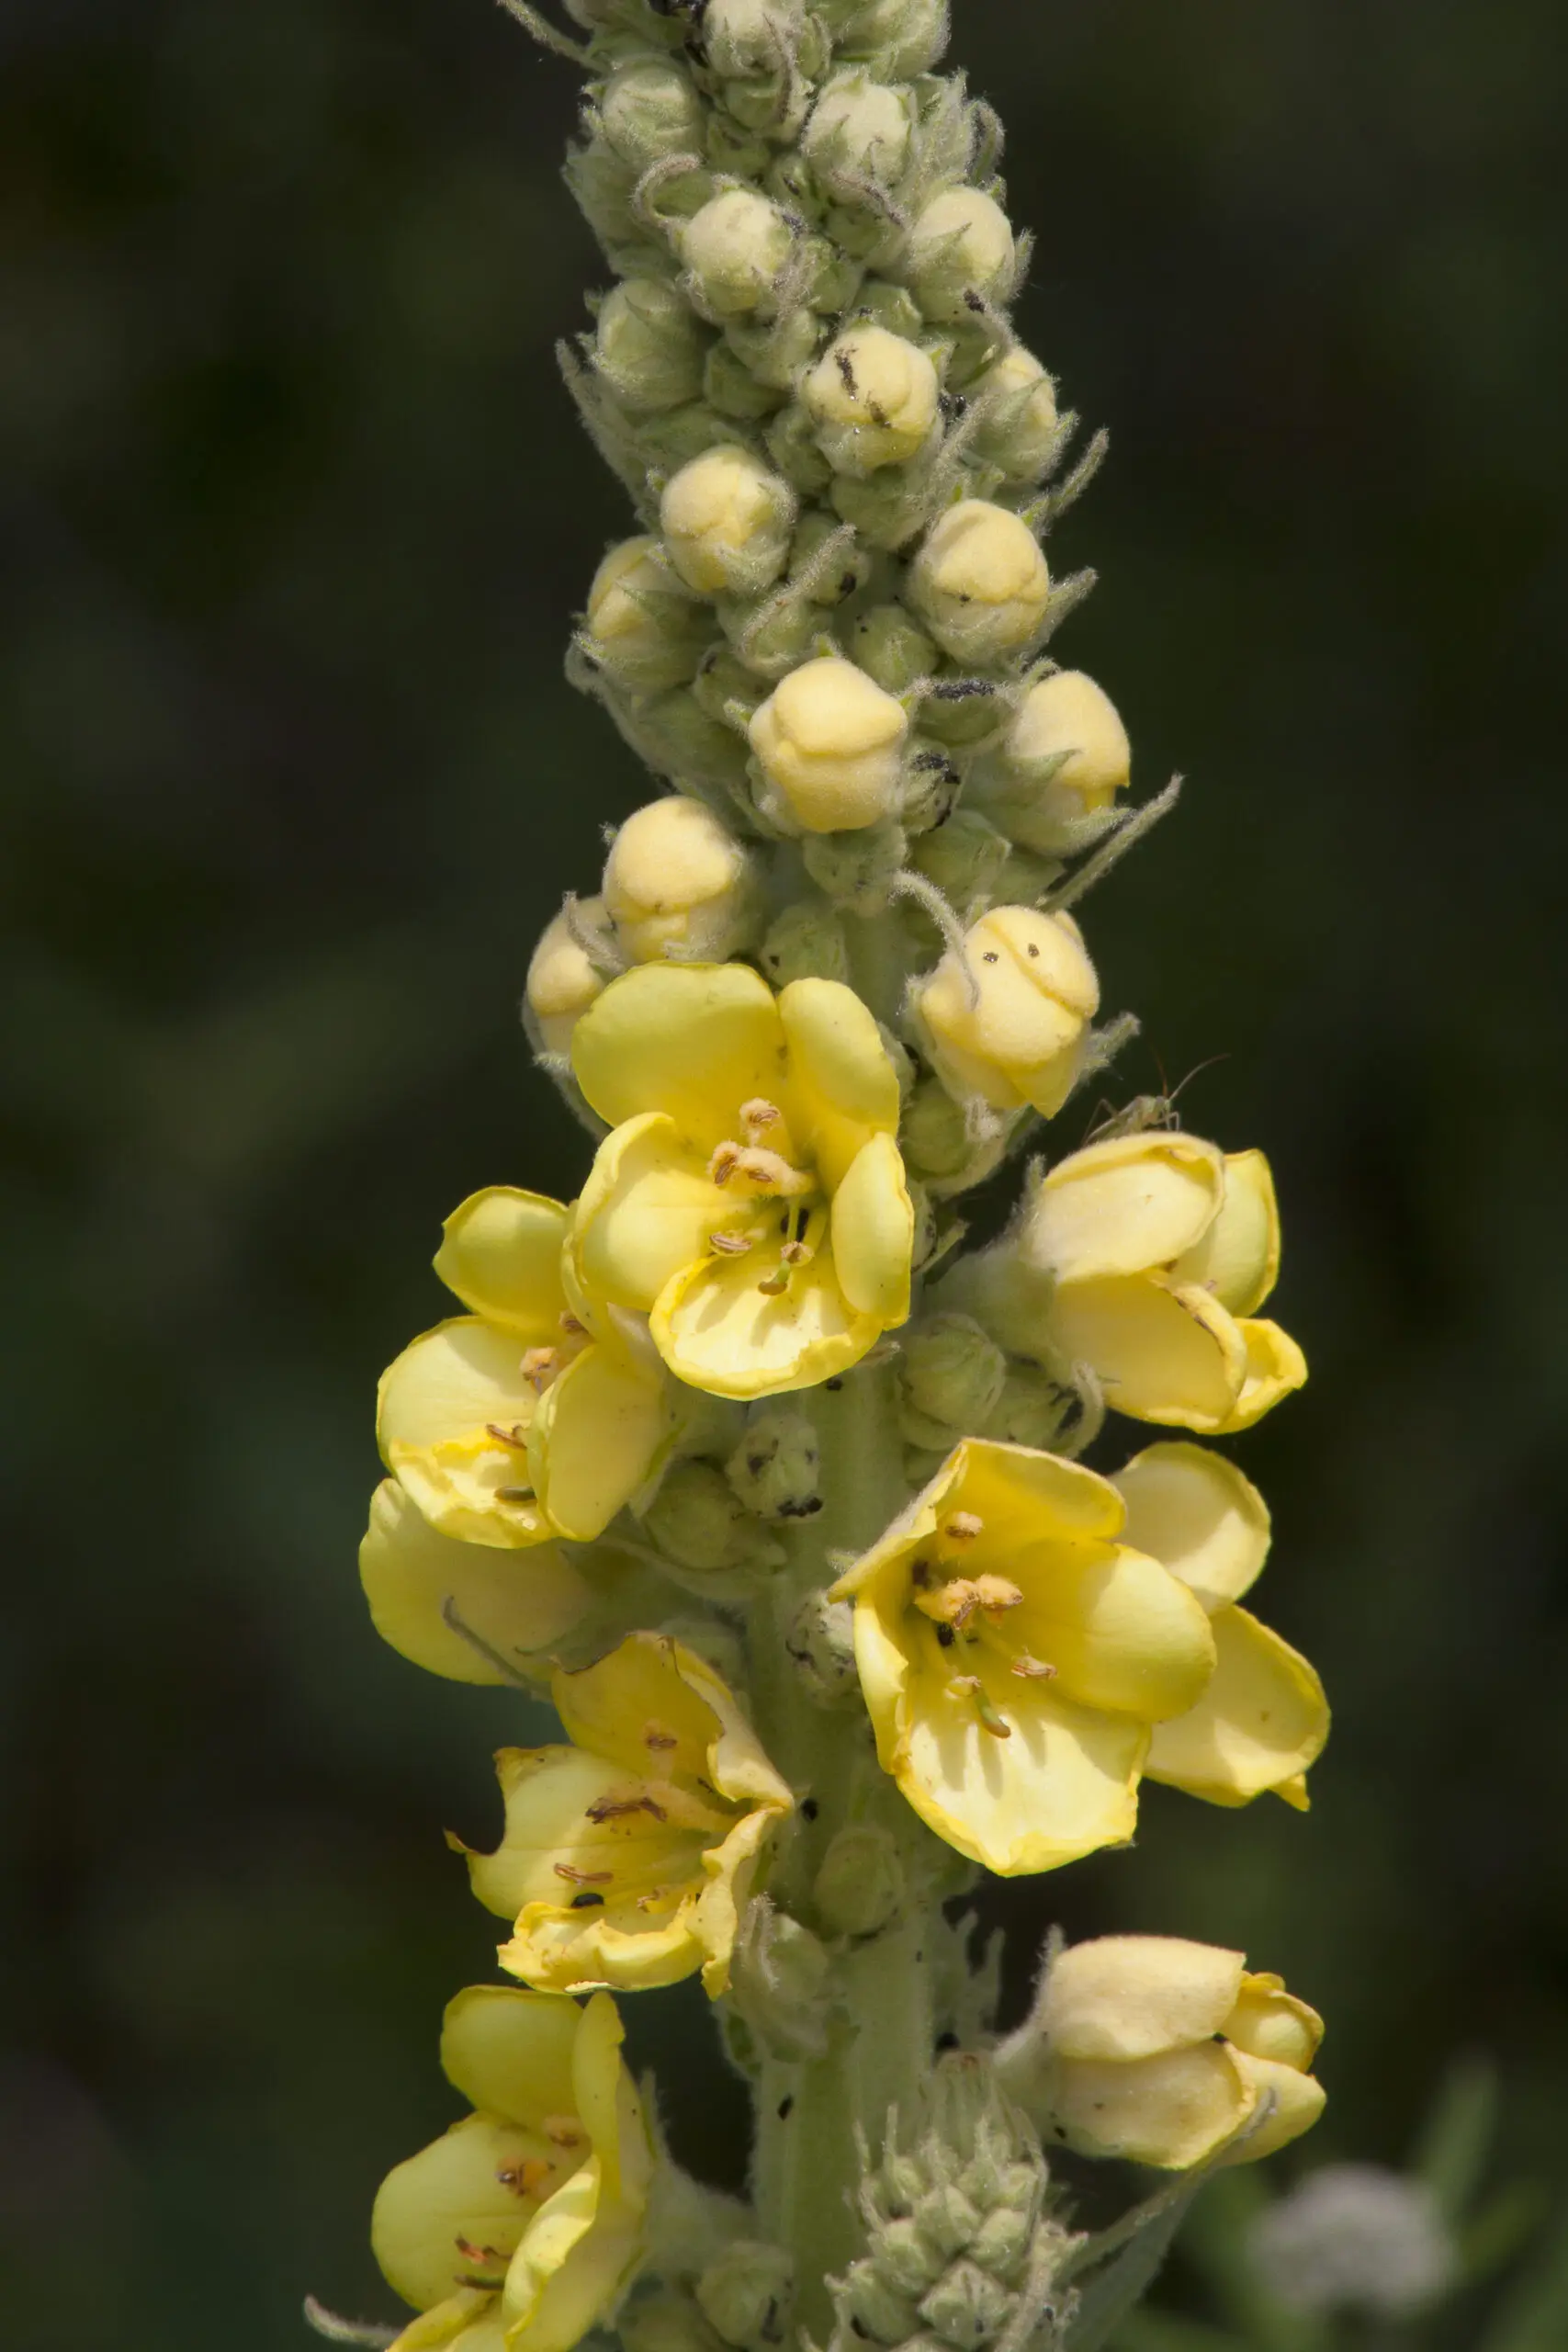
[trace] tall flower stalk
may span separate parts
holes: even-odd
[[[943,0],[570,0],[577,33],[512,0],[513,13],[586,75],[582,135],[566,171],[614,276],[562,362],[590,436],[626,488],[637,526],[593,575],[567,664],[657,776],[661,792],[616,831],[598,892],[567,899],[527,972],[528,1037],[593,1139],[574,1201],[493,1185],[454,1212],[434,1263],[458,1311],[411,1344],[381,1382],[383,1460],[361,1568],[378,1629],[423,1668],[550,1698],[564,1741],[497,1758],[504,1813],[494,1850],[468,1856],[474,1894],[506,1922],[500,1984],[461,1991],[447,2010],[442,2064],[471,2112],[383,2185],[372,2231],[381,2267],[417,2315],[400,2332],[315,2318],[342,2339],[479,2352],[559,2352],[613,2327],[632,2352],[815,2344],[1089,2350],[1141,2291],[1205,2167],[1262,2156],[1316,2120],[1318,2018],[1242,1954],[1147,1934],[1048,1951],[1031,2018],[1004,2042],[958,1906],[981,1875],[1043,1872],[1132,1838],[1145,1776],[1226,1806],[1271,1792],[1300,1809],[1328,1719],[1314,1670],[1246,1606],[1269,1548],[1267,1505],[1215,1439],[1245,1430],[1306,1376],[1295,1342],[1263,1313],[1280,1255],[1268,1162],[1179,1131],[1168,1103],[1138,1102],[1063,1152],[1049,1127],[1136,1025],[1109,1021],[1076,907],[1175,797],[1129,807],[1130,746],[1111,700],[1049,650],[1092,576],[1053,577],[1048,537],[1100,460],[1009,318],[1030,251],[1005,211],[997,116],[936,67],[948,34]],[[615,2002],[699,1974],[755,2112],[745,2199],[703,2190],[676,2168],[621,2060]],[[1159,2167],[1168,2184],[1109,2232],[1079,2231],[1046,2154],[1060,2145]],[[1018,1206],[999,1241],[966,1251],[964,1195],[1010,1162]],[[1123,1418],[1179,1434],[1126,1442]]]

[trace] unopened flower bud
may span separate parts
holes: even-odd
[[[764,691],[755,676],[727,644],[718,644],[706,653],[691,689],[705,711],[713,718],[732,726],[745,726],[764,696]]]
[[[651,469],[673,471],[716,447],[728,445],[736,440],[734,426],[702,399],[668,411],[656,412],[638,420],[636,438],[638,457]]]
[[[657,538],[639,536],[611,550],[599,567],[590,589],[581,642],[586,654],[616,680],[636,691],[655,692],[682,684],[691,677],[713,632],[712,616],[687,594]]]
[[[623,2352],[717,2352],[719,2338],[689,2295],[669,2291],[637,2299],[617,2318],[616,2332]]]
[[[752,1413],[742,1440],[726,1464],[726,1473],[735,1492],[747,1509],[766,1521],[800,1521],[813,1516],[822,1509],[819,1494],[819,1452],[814,1427],[806,1413],[786,1402],[771,1405]]]
[[[638,176],[637,168],[618,155],[601,134],[570,151],[564,169],[565,179],[592,232],[608,254],[623,263],[649,243],[649,233],[631,210],[630,198]]]
[[[816,575],[810,593],[811,602],[820,606],[835,606],[867,584],[872,568],[869,553],[853,543],[844,544],[846,536],[829,514],[816,510],[807,514],[796,531],[788,567],[791,580],[803,580],[814,571]],[[834,550],[824,570],[817,560],[830,540]]]
[[[857,326],[863,323],[879,326],[908,341],[915,341],[927,332],[923,315],[908,288],[883,278],[866,278],[857,291],[848,322]]]
[[[821,1922],[831,1934],[861,1938],[874,1936],[885,1929],[899,1912],[905,1898],[905,1876],[896,1842],[886,1830],[870,1826],[850,1826],[839,1831],[831,1840],[813,1883],[812,1900]]]
[[[547,1053],[566,1054],[577,1022],[603,991],[615,967],[604,900],[597,897],[577,901],[575,931],[564,910],[553,918],[539,939],[529,965],[525,985],[525,1006],[537,1034],[539,1047]],[[601,967],[580,941],[579,932],[598,935],[605,942],[605,959]]]
[[[958,662],[985,668],[1023,650],[1038,634],[1044,618],[1051,586],[1045,561],[1034,536],[1019,515],[987,502],[967,499],[945,510],[927,536],[911,566],[908,589],[915,607],[944,650]]]
[[[833,32],[836,49],[841,56],[866,61],[880,78],[905,81],[930,70],[945,50],[949,30],[947,0],[829,0],[818,10]]]
[[[1112,702],[1093,680],[1081,673],[1066,671],[1052,674],[1029,690],[1003,741],[976,778],[977,797],[1016,842],[1043,854],[1072,844],[1073,830],[1086,817],[1109,808],[1130,779],[1131,751],[1127,732]]]
[[[996,1442],[1027,1446],[1038,1451],[1054,1451],[1066,1426],[1077,1419],[1083,1408],[1077,1391],[1056,1380],[1038,1365],[1017,1362],[1010,1363],[998,1399],[984,1427],[983,1435]]]
[[[900,1147],[908,1168],[922,1180],[941,1182],[959,1176],[974,1154],[974,1144],[962,1105],[934,1079],[923,1079],[916,1086],[903,1112],[899,1134]]]
[[[901,2345],[919,2331],[915,2305],[883,2278],[876,2263],[864,2257],[852,2264],[836,2290],[835,2301],[839,2315],[854,2338],[889,2345]]]
[[[820,93],[803,138],[803,150],[826,187],[837,193],[846,176],[888,189],[903,175],[909,158],[916,112],[908,92],[888,86],[860,65],[836,73]]]
[[[912,741],[906,765],[899,816],[907,832],[913,838],[943,825],[953,810],[961,782],[958,769],[941,746],[917,736]]]
[[[915,1443],[943,1447],[952,1442],[951,1433],[976,1430],[983,1428],[1000,1398],[1008,1368],[1006,1356],[975,1320],[964,1314],[941,1314],[927,1318],[904,1338],[898,1368],[906,1435]]]
[[[784,817],[807,833],[827,833],[867,828],[891,813],[897,802],[908,720],[901,706],[854,664],[836,655],[807,662],[785,678],[752,718],[749,735],[763,776],[770,813]]]
[[[935,1067],[956,1092],[977,1096],[998,1110],[1016,1110],[1029,1104],[1048,1117],[1060,1109],[1078,1075],[1089,1023],[1099,1006],[1099,982],[1071,917],[1006,906],[983,916],[966,933],[963,956],[950,948],[934,973],[916,990],[915,1004]]]
[[[804,305],[777,321],[764,323],[733,320],[725,330],[727,341],[758,383],[781,396],[791,390],[802,369],[811,362],[820,340],[821,324],[813,310]]]
[[[921,2318],[953,2352],[976,2352],[1000,2332],[1014,2301],[1007,2287],[974,2261],[961,2259],[953,2263],[919,2305]]]
[[[660,503],[660,520],[671,558],[684,582],[700,595],[758,594],[777,578],[785,561],[797,506],[789,485],[744,448],[725,444],[705,452],[682,468],[665,487]]]
[[[710,809],[698,800],[674,796],[647,805],[623,822],[612,845],[604,874],[604,899],[623,947],[636,963],[656,961],[674,948],[698,961],[724,962],[748,945],[756,929],[760,900],[753,857]]]
[[[956,810],[947,822],[918,842],[913,854],[915,865],[959,909],[987,903],[999,894],[996,887],[1010,852],[1007,841],[984,816],[964,807]]]
[[[702,153],[707,110],[688,74],[674,60],[650,58],[624,65],[611,74],[599,100],[598,112],[604,137],[615,153],[640,174],[664,158],[684,153]]]
[[[1021,345],[1016,345],[981,373],[968,395],[983,411],[972,445],[977,454],[998,467],[1008,481],[1025,481],[1035,480],[1055,453],[1061,430],[1054,383],[1039,360]]]
[[[929,203],[916,219],[898,273],[908,281],[927,317],[939,322],[962,321],[970,308],[965,297],[973,294],[988,302],[1006,300],[1010,292],[1016,257],[1013,232],[1005,212],[992,198],[975,188],[961,186],[946,189]]]
[[[799,35],[804,24],[803,0],[705,0],[701,40],[713,73],[728,81],[772,75],[779,68],[781,43]]]
[[[826,2052],[829,2003],[830,1962],[824,1945],[802,1923],[764,1897],[755,1897],[747,1906],[735,1949],[730,1996],[757,2039],[776,2057],[820,2056]]]
[[[658,1548],[679,1566],[704,1575],[740,1569],[768,1569],[779,1565],[784,1555],[753,1515],[747,1511],[716,1464],[699,1461],[678,1462],[667,1474],[643,1518],[648,1532]]]
[[[707,401],[723,415],[751,421],[770,414],[782,405],[784,394],[780,388],[760,382],[732,345],[722,337],[708,349],[704,368],[702,390]]]
[[[637,413],[668,409],[694,400],[703,388],[705,337],[676,285],[666,279],[635,277],[617,286],[604,300],[595,324],[594,368],[626,409]]]
[[[745,188],[729,188],[710,198],[676,232],[680,257],[699,288],[705,307],[717,318],[743,315],[769,306],[773,285],[790,254],[794,235],[781,209],[767,198]]]
[[[796,489],[808,496],[819,496],[833,481],[832,469],[818,443],[816,424],[808,411],[797,401],[792,401],[771,420],[763,433],[771,458]]]
[[[781,989],[798,978],[822,978],[848,984],[850,974],[848,947],[842,921],[824,900],[808,899],[795,901],[782,910],[765,934],[758,960],[775,987]]]
[[[753,2346],[780,2344],[787,2336],[787,2315],[793,2293],[794,2267],[791,2256],[781,2247],[752,2240],[738,2240],[728,2245],[704,2271],[695,2285],[696,2301],[722,2341],[740,2352],[753,2352]]]
[[[905,463],[918,457],[930,442],[938,424],[939,384],[931,360],[914,344],[874,325],[852,328],[835,338],[805,381],[801,398],[818,424],[820,444],[836,471],[865,476],[886,465]]]
[[[899,2215],[884,2224],[876,2233],[876,2258],[884,2277],[899,2291],[915,2300],[924,2295],[942,2274],[946,2263],[940,2250],[932,2246],[911,2217]]]
[[[852,1607],[849,1602],[830,1601],[820,1592],[809,1595],[792,1620],[785,1635],[785,1647],[809,1696],[819,1705],[829,1707],[847,1702],[858,1704],[859,1681],[854,1648]]]
[[[691,687],[681,687],[615,712],[622,732],[656,775],[671,779],[681,789],[691,787],[719,794],[745,794],[748,760],[743,738],[732,726],[708,713]]]
[[[889,818],[871,826],[839,833],[808,835],[803,846],[803,862],[811,879],[835,904],[864,914],[875,913],[885,905],[889,884],[907,861],[908,841],[902,826]]]
[[[855,663],[890,695],[900,695],[908,691],[917,682],[930,676],[938,665],[940,650],[902,605],[889,604],[872,606],[856,617],[851,636],[851,649]]]

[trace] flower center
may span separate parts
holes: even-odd
[[[758,1289],[770,1297],[786,1293],[792,1273],[814,1260],[827,1232],[827,1207],[817,1171],[795,1165],[793,1147],[781,1110],[769,1101],[755,1097],[740,1105],[739,1118],[742,1140],[725,1140],[713,1152],[706,1170],[712,1183],[736,1198],[737,1213],[711,1232],[708,1244],[716,1255],[729,1258],[757,1257],[759,1268]]]
[[[1034,1657],[1021,1643],[1010,1618],[1024,1603],[1025,1594],[1010,1577],[991,1571],[970,1573],[959,1569],[950,1553],[968,1549],[984,1532],[984,1521],[973,1513],[959,1511],[943,1524],[934,1555],[916,1558],[911,1569],[913,1608],[929,1624],[944,1669],[954,1666],[960,1670],[947,1674],[943,1686],[948,1695],[974,1710],[983,1728],[996,1737],[1010,1737],[1010,1726],[997,1711],[979,1673],[973,1670],[964,1653],[987,1655],[1004,1660],[1010,1675],[1021,1680],[1046,1680],[1055,1678],[1056,1667]]]

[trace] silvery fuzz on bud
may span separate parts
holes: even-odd
[[[1022,650],[1040,634],[1051,591],[1046,563],[1032,533],[1018,514],[988,502],[966,499],[946,509],[928,533],[909,571],[908,592],[917,611],[944,650],[958,663],[987,668]]]
[[[598,102],[598,122],[607,144],[639,174],[664,158],[686,153],[701,153],[705,130],[705,109],[690,76],[672,60],[649,59],[623,66],[609,77]]]
[[[982,1430],[1000,1399],[1009,1364],[1003,1351],[971,1317],[962,1314],[937,1314],[925,1319],[906,1338],[899,1362],[902,1431],[910,1443],[945,1450],[953,1441],[953,1434]]]
[[[831,608],[867,585],[873,562],[867,551],[848,537],[831,515],[815,510],[803,516],[792,547],[787,576],[804,585],[810,577],[809,600],[818,605]]]
[[[768,422],[764,436],[772,458],[800,492],[810,497],[820,496],[833,481],[832,470],[818,444],[815,421],[799,401],[793,401]]]
[[[770,1569],[781,1564],[784,1555],[753,1514],[746,1510],[717,1464],[701,1461],[678,1462],[665,1476],[643,1519],[647,1532],[658,1549],[675,1564],[701,1575]]]
[[[747,753],[743,737],[731,726],[709,714],[692,687],[680,687],[658,696],[616,700],[612,713],[624,737],[655,775],[671,779],[679,788],[714,794],[744,796],[747,785]]]
[[[793,902],[775,918],[765,936],[758,957],[763,970],[778,989],[799,978],[818,978],[848,984],[850,976],[848,944],[842,921],[825,899],[809,898]]]
[[[977,455],[996,465],[1008,481],[1033,481],[1055,456],[1061,432],[1054,381],[1035,356],[1018,345],[979,374],[967,396],[981,413],[972,444]]]
[[[604,557],[591,584],[581,643],[585,653],[619,683],[636,691],[657,692],[688,681],[713,633],[712,615],[693,601],[675,574],[658,539],[644,535],[623,543]]]
[[[812,1884],[812,1904],[821,1924],[830,1934],[859,1938],[878,1935],[893,1921],[905,1902],[907,1882],[896,1842],[886,1830],[874,1826],[849,1826],[839,1831],[830,1842]]]
[[[939,427],[939,384],[933,362],[916,345],[879,326],[852,327],[833,341],[806,379],[800,398],[817,423],[820,446],[836,471],[863,477],[886,466],[909,462],[927,449]]]
[[[808,1416],[785,1400],[752,1411],[743,1437],[724,1466],[732,1487],[746,1508],[766,1521],[805,1521],[821,1510],[819,1451],[816,1432]]]
[[[784,395],[778,387],[759,382],[731,342],[723,337],[712,343],[707,352],[704,367],[702,390],[707,401],[720,413],[747,422],[769,415],[782,405]]]
[[[851,831],[807,834],[802,848],[803,862],[811,879],[834,903],[860,915],[873,914],[886,905],[890,884],[908,858],[908,838],[903,826],[890,817],[869,826]]]
[[[577,901],[575,930],[564,909],[550,921],[536,946],[526,975],[525,1001],[542,1052],[566,1054],[577,1022],[601,994],[615,967],[604,900],[596,897]],[[595,960],[581,943],[581,934],[596,937],[604,943],[603,962]]]
[[[660,522],[670,557],[686,585],[700,595],[756,595],[776,580],[786,560],[798,508],[790,485],[743,447],[727,444],[709,449],[685,465],[666,485],[660,500]]]
[[[785,2321],[793,2292],[793,2263],[782,2247],[744,2238],[729,2245],[705,2269],[694,2287],[697,2302],[722,2342],[739,2352],[757,2352],[760,2346],[779,2345],[786,2336]]]
[[[940,662],[940,648],[902,605],[891,604],[872,606],[855,617],[848,648],[857,666],[865,671],[886,692],[896,696],[908,693],[917,683],[931,676]]]
[[[812,310],[801,308],[773,322],[760,325],[743,321],[731,321],[726,330],[726,340],[738,357],[763,388],[782,395],[793,388],[796,378],[814,357],[819,339],[819,323]]]
[[[622,282],[603,300],[596,322],[593,356],[595,370],[626,408],[635,413],[660,411],[694,400],[703,389],[707,339],[678,289],[669,279],[636,277]]]
[[[748,732],[763,780],[763,812],[807,833],[832,833],[872,826],[897,807],[908,719],[902,707],[852,663],[834,655],[807,662],[784,678],[754,715]]]
[[[676,951],[696,960],[722,962],[746,947],[756,931],[760,900],[754,857],[704,803],[676,795],[649,804],[630,816],[616,832],[604,870],[602,894],[621,945],[634,962],[651,962]]]
[[[927,319],[941,322],[961,322],[970,313],[970,294],[992,303],[1005,300],[1010,295],[1017,257],[1012,230],[1004,211],[992,198],[973,187],[956,187],[944,190],[923,208],[915,221],[897,273],[909,285]]]
[[[949,36],[948,0],[828,0],[818,10],[834,33],[836,50],[845,58],[867,62],[882,78],[904,81],[928,71],[944,52]]]
[[[703,47],[713,73],[725,80],[741,80],[776,74],[787,54],[787,44],[798,40],[804,29],[803,0],[706,0],[702,24]]]
[[[861,66],[837,73],[822,90],[807,127],[801,146],[827,191],[839,194],[847,181],[869,182],[885,189],[894,187],[908,168],[916,114],[909,92],[886,86]]]
[[[730,188],[710,198],[675,232],[678,254],[710,314],[719,320],[771,309],[774,284],[789,258],[794,235],[781,209],[763,196],[743,188]]]
[[[1006,1112],[1031,1106],[1049,1117],[1061,1108],[1077,1078],[1089,1022],[1099,1006],[1099,982],[1071,916],[1043,914],[1027,907],[1003,907],[982,917],[965,933],[963,955],[950,948],[931,976],[915,990],[912,1001],[932,1064],[954,1091]]]
[[[1016,842],[1043,854],[1072,844],[1075,826],[1110,807],[1130,780],[1131,749],[1125,728],[1109,695],[1086,673],[1063,671],[1052,674],[1029,690],[995,756],[985,763],[976,778],[976,797]]]
[[[854,1645],[852,1608],[848,1602],[829,1600],[823,1592],[809,1594],[791,1622],[785,1636],[785,1647],[810,1698],[825,1708],[859,1704],[859,1684]]]

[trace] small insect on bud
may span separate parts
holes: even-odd
[[[949,30],[948,0],[829,0],[818,10],[834,33],[836,49],[841,56],[866,61],[881,78],[903,81],[929,71],[945,51]]]
[[[976,800],[1015,842],[1042,855],[1071,847],[1083,820],[1108,808],[1130,780],[1131,750],[1126,730],[1113,704],[1093,679],[1078,672],[1058,672],[1030,689],[1000,746],[976,770],[973,783]]]
[[[939,384],[933,363],[916,345],[873,324],[850,330],[834,340],[806,380],[801,397],[818,424],[820,446],[836,471],[863,477],[886,465],[908,462],[920,455],[939,429]]]
[[[668,156],[701,152],[705,130],[705,109],[691,77],[672,60],[648,59],[625,65],[611,74],[599,100],[598,114],[604,137],[615,153],[640,173]]]
[[[836,655],[809,661],[785,677],[752,718],[749,733],[763,779],[767,812],[808,833],[827,833],[869,827],[889,814],[897,804],[908,719],[902,707],[852,663]]]
[[[901,696],[919,681],[930,677],[938,665],[940,655],[936,644],[901,605],[890,604],[872,606],[857,616],[850,638],[853,661],[888,694]]]
[[[965,934],[963,956],[951,948],[930,978],[916,990],[914,1003],[931,1059],[944,1081],[961,1095],[977,1096],[994,1108],[1011,1112],[1030,1104],[1048,1117],[1060,1109],[1077,1077],[1089,1023],[1099,1005],[1099,982],[1071,917],[1006,906],[983,916]]]
[[[757,595],[780,575],[787,555],[797,510],[791,486],[745,449],[732,445],[721,445],[691,460],[667,484],[660,502],[660,520],[671,561],[687,585],[700,595]]]
[[[1009,481],[1029,481],[1037,478],[1055,451],[1060,427],[1054,381],[1035,356],[1017,345],[980,374],[967,396],[982,412],[972,445],[977,454],[998,467]]]
[[[768,309],[774,283],[788,259],[794,239],[790,226],[780,209],[764,197],[744,188],[730,188],[709,199],[676,232],[680,257],[713,317],[723,319]]]
[[[577,1022],[604,990],[614,969],[606,910],[603,899],[593,898],[577,902],[575,928],[564,910],[552,919],[538,941],[528,967],[525,1000],[541,1050],[550,1054],[566,1054]],[[583,935],[604,939],[606,957],[601,968],[581,942]]]
[[[704,649],[714,634],[712,616],[689,596],[656,537],[637,537],[611,550],[598,568],[590,590],[581,642],[586,653],[615,680],[634,691],[656,692],[685,683],[694,673]]]
[[[916,608],[942,646],[956,662],[985,667],[1023,650],[1041,631],[1051,590],[1046,563],[1031,529],[1016,514],[987,502],[965,499],[946,510],[929,532],[911,567],[908,590]]]
[[[837,73],[820,94],[801,142],[807,157],[829,191],[841,193],[846,180],[867,182],[885,188],[893,187],[904,174],[909,158],[916,113],[909,93],[882,84],[863,66]]]
[[[904,256],[896,273],[908,282],[927,318],[941,322],[959,322],[972,311],[971,296],[988,303],[1008,299],[1017,262],[1013,232],[1005,213],[993,198],[972,187],[953,187],[934,198],[916,219]]]
[[[706,337],[677,287],[668,280],[639,277],[624,281],[606,297],[599,311],[594,341],[594,368],[625,408],[635,413],[662,411],[694,400],[703,389]]]
[[[655,961],[674,949],[698,960],[723,962],[749,944],[758,926],[760,898],[752,855],[703,803],[677,796],[652,803],[634,813],[617,831],[604,874],[604,900],[623,947],[636,963]]]

